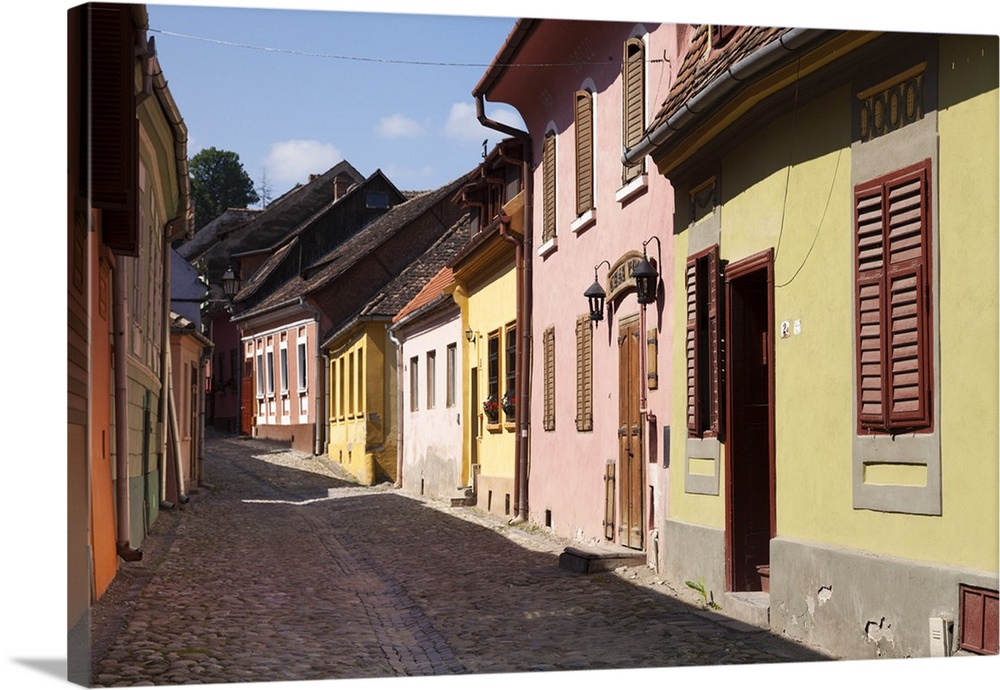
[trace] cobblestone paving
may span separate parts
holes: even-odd
[[[614,669],[817,660],[828,656],[697,607],[693,594],[674,591],[645,566],[596,575],[575,575],[557,568],[557,557],[567,543],[543,531],[512,527],[471,508],[455,508],[404,494],[388,485],[364,488],[353,484],[335,463],[258,440],[214,436],[209,439],[204,481],[181,511],[164,511],[143,545],[144,560],[127,565],[94,610],[93,684],[97,687],[595,669]]]

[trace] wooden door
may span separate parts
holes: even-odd
[[[243,373],[241,381],[240,410],[241,414],[240,423],[240,432],[244,435],[251,435],[253,422],[254,412],[253,407],[255,399],[253,367],[253,360],[249,358],[244,359]]]
[[[730,591],[759,591],[766,588],[767,579],[761,576],[769,571],[769,548],[774,526],[773,471],[773,355],[770,265],[769,261],[755,270],[743,271],[738,263],[730,267],[726,281],[726,305],[728,373],[727,382],[728,419],[726,465],[727,489],[727,584]]]
[[[639,411],[640,405],[640,378],[639,363],[640,329],[638,319],[620,324],[618,341],[619,347],[619,470],[616,475],[619,488],[618,526],[619,540],[622,546],[638,549],[643,549],[643,528],[644,469],[642,453],[642,428]]]

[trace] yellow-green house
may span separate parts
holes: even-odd
[[[703,26],[697,33],[678,80],[642,143],[624,154],[627,159],[648,154],[676,189],[673,371],[686,373],[686,383],[674,387],[670,437],[670,509],[663,528],[668,578],[681,584],[701,577],[724,612],[851,658],[900,657],[996,652],[998,568],[998,54],[996,37]]]

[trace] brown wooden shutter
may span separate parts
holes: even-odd
[[[582,214],[594,207],[593,198],[593,139],[592,94],[587,91],[578,91],[575,95],[576,166],[577,180],[577,215]]]
[[[707,272],[706,281],[707,285],[706,296],[707,301],[708,363],[708,390],[704,393],[710,396],[708,430],[717,436],[721,436],[724,425],[724,406],[722,402],[722,392],[724,388],[724,357],[722,356],[721,317],[722,274],[718,246],[714,246],[709,250],[703,265]]]
[[[542,241],[546,242],[556,236],[555,173],[556,169],[555,150],[555,133],[550,133],[545,136],[543,147],[543,215]]]
[[[697,258],[688,258],[685,275],[686,295],[686,312],[687,316],[685,345],[686,355],[687,409],[686,417],[689,434],[695,436],[701,434],[701,423],[697,398],[698,342],[697,308],[698,304],[697,277]]]
[[[623,143],[626,148],[630,148],[637,144],[643,134],[645,118],[644,107],[645,94],[644,83],[644,45],[641,39],[635,38],[625,42],[623,65]],[[643,161],[623,169],[623,184],[628,182],[643,172]]]
[[[543,426],[544,430],[555,430],[555,367],[554,344],[554,327],[548,327],[543,334],[543,353],[544,405]]]
[[[138,129],[134,78],[135,60],[135,30],[132,20],[132,5],[93,4],[89,6],[86,36],[89,64],[85,72],[86,120],[89,126],[89,144],[85,158],[89,163],[89,180],[92,205],[102,210],[101,229],[103,242],[115,252],[138,256],[137,202],[138,198]]]
[[[906,172],[886,184],[887,277],[886,290],[887,309],[884,326],[887,332],[886,369],[888,392],[888,424],[891,429],[920,428],[930,425],[930,322],[928,268],[928,184],[929,162]]]
[[[578,431],[591,431],[593,427],[592,378],[592,349],[593,333],[589,314],[578,317],[576,326],[577,346],[577,388],[576,427]]]
[[[929,234],[929,160],[855,188],[856,343],[859,429],[873,431],[897,431],[921,429],[930,426],[932,401]]]

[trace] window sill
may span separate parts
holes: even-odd
[[[615,195],[616,202],[623,204],[629,201],[647,189],[648,183],[648,173],[642,173],[617,191]]]
[[[575,220],[571,223],[570,228],[572,232],[578,235],[586,230],[595,224],[596,224],[596,208],[591,208],[582,214]]]
[[[487,431],[494,434],[501,433],[503,427],[498,423],[494,424],[490,423],[487,423],[486,426]]]
[[[538,255],[543,258],[547,256],[557,249],[557,237],[553,237],[547,241],[542,244],[538,249]]]

